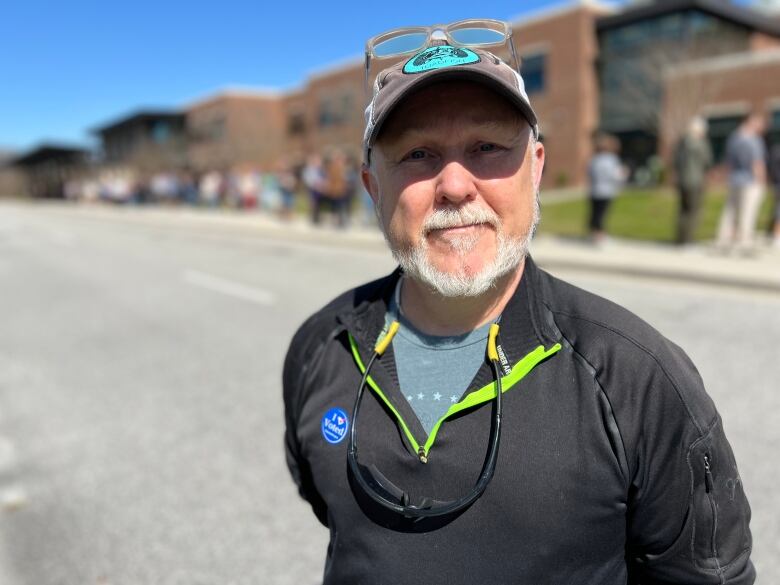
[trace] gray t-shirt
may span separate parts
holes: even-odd
[[[726,149],[726,159],[729,169],[729,179],[732,186],[739,187],[751,184],[756,180],[754,173],[754,164],[765,160],[765,150],[763,140],[758,136],[737,131],[728,138]]]
[[[388,309],[386,324],[398,319],[400,327],[392,343],[398,377],[401,390],[420,421],[423,428],[429,435],[438,420],[445,414],[451,405],[457,402],[468,387],[485,359],[490,322],[475,330],[460,336],[430,336],[418,330],[399,312],[397,303],[400,281]]]

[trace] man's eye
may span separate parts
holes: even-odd
[[[491,143],[484,143],[480,144],[479,149],[482,152],[490,152],[494,151],[498,149],[498,145]]]
[[[406,159],[411,160],[421,160],[425,158],[427,153],[423,150],[419,150],[418,148],[418,150],[414,150],[407,154]]]

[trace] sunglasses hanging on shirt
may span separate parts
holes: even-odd
[[[502,412],[502,386],[497,347],[498,324],[491,325],[487,344],[487,357],[492,369],[496,390],[493,423],[491,427],[488,452],[480,475],[473,489],[460,499],[449,501],[440,501],[425,497],[416,504],[412,504],[407,493],[394,485],[378,472],[373,473],[358,461],[357,421],[362,398],[373,363],[383,355],[399,328],[399,321],[394,321],[390,326],[387,333],[377,344],[364,372],[358,389],[352,417],[353,419],[349,437],[347,458],[349,467],[359,486],[372,500],[384,508],[408,518],[418,519],[443,516],[464,510],[480,497],[493,477],[496,466],[500,436]],[[421,456],[423,464],[428,461]]]

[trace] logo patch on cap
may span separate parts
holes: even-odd
[[[321,424],[321,429],[324,439],[333,445],[343,440],[347,433],[349,424],[347,415],[341,408],[330,408],[322,419]]]
[[[479,62],[481,58],[468,48],[445,45],[430,47],[419,53],[407,61],[403,68],[403,72],[409,74],[419,73],[432,70],[454,66],[463,65]]]

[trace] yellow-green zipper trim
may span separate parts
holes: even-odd
[[[407,438],[416,452],[419,452],[420,447],[403,419],[396,409],[388,399],[370,375],[367,378],[367,382],[370,386],[382,400],[389,409],[394,413],[404,432]],[[351,348],[354,358],[360,370],[361,374],[365,374],[365,366],[359,354],[356,342],[350,333],[348,334]]]
[[[463,400],[451,406],[445,414],[435,424],[425,444],[421,449],[402,417],[369,374],[366,381],[369,385],[396,417],[400,425],[416,454],[427,457],[429,452],[432,447],[441,424],[449,417],[459,412],[491,400],[496,396],[496,385],[494,381],[473,392],[469,393]],[[510,373],[502,377],[503,394],[521,380],[537,365],[542,361],[560,350],[562,346],[556,343],[550,349],[546,349],[541,345],[525,356],[511,369]],[[365,366],[359,354],[357,343],[349,333],[349,340],[353,356],[361,372],[365,374]]]

